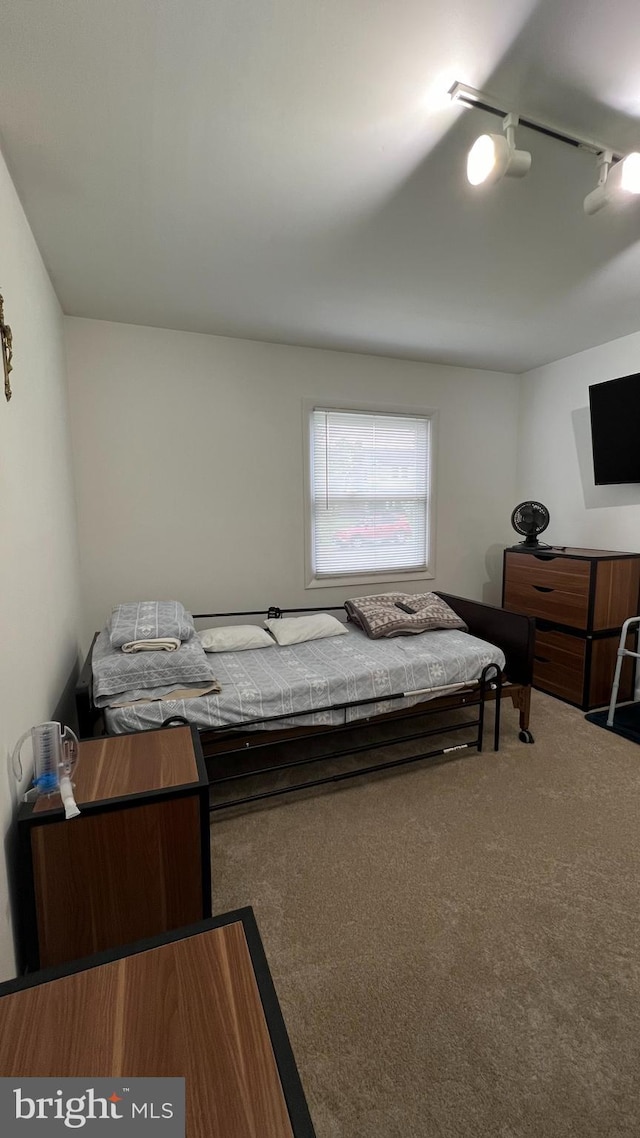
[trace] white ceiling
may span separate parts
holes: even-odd
[[[639,330],[640,203],[586,218],[581,201],[597,180],[593,157],[526,130],[516,140],[534,155],[531,175],[474,192],[464,180],[465,153],[476,134],[500,128],[498,118],[452,106],[433,110],[433,95],[456,79],[489,92],[503,105],[627,151],[640,147],[640,21],[635,0],[449,0],[439,4],[416,0],[3,0],[0,28],[0,130],[4,153],[65,313],[118,321],[519,371]]]

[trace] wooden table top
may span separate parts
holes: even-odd
[[[0,1076],[75,1076],[92,1077],[181,1076],[185,1078],[188,1138],[293,1138],[294,1133],[259,989],[242,919],[184,937],[155,947],[0,997]],[[310,1125],[295,1134],[314,1135]],[[207,927],[225,918],[217,918],[205,923]]]
[[[539,546],[525,547],[522,542],[507,548],[506,552],[520,552],[547,557],[585,558],[594,560],[625,559],[640,558],[640,553],[564,546],[548,546],[541,540]]]
[[[80,741],[78,761],[73,777],[76,801],[79,805],[198,782],[200,778],[190,726],[177,727]],[[38,798],[32,812],[37,814],[61,808],[59,795]]]

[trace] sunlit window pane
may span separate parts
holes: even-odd
[[[385,571],[417,571],[427,569],[428,553],[430,422],[428,418],[317,409],[311,415],[312,562],[315,577]]]

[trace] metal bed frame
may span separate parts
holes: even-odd
[[[445,695],[385,713],[369,715],[347,723],[347,710],[381,702],[392,703],[425,695],[435,689],[397,692],[375,700],[370,699],[332,704],[313,711],[343,711],[344,722],[336,726],[269,729],[267,739],[262,726],[292,719],[291,713],[248,720],[240,724],[198,729],[212,788],[271,772],[280,772],[428,737],[477,728],[475,736],[467,741],[299,782],[210,804],[211,813],[289,793],[471,749],[483,750],[486,701],[495,701],[493,750],[499,749],[502,695],[508,694],[520,713],[520,739],[527,744],[533,742],[529,721],[535,623],[532,618],[441,592],[437,594],[451,605],[468,626],[470,633],[499,646],[505,654],[506,664],[503,676],[496,664],[486,665],[479,680],[451,691],[451,684]],[[477,707],[477,718],[402,733],[388,738],[340,744],[340,738],[377,723],[402,724],[445,711]],[[79,731],[82,737],[95,735],[104,725],[103,713],[93,705],[91,690],[91,649],[75,689]],[[337,736],[337,748],[318,754],[307,754],[289,761],[280,761],[279,749]],[[277,761],[247,770],[238,769],[238,758],[257,751]],[[344,607],[282,609],[271,605],[266,615],[275,619],[287,614],[332,611],[344,613]],[[236,612],[194,614],[194,620],[264,616],[264,609]],[[161,726],[189,723],[183,716],[169,716]],[[212,764],[223,763],[222,773],[211,775]]]

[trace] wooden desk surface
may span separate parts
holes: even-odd
[[[184,726],[80,741],[77,767],[73,777],[76,801],[79,805],[192,783],[197,783],[200,779],[190,727]],[[59,795],[38,798],[32,813],[37,814],[60,808]]]
[[[185,937],[183,929],[167,943],[90,968],[82,961],[83,970],[3,995],[0,999],[0,1076],[185,1076],[188,1138],[313,1138],[313,1131],[251,910],[240,910],[225,925],[219,917],[187,930],[207,929]],[[288,1052],[280,1066],[290,1086],[293,1066],[293,1096],[302,1124],[293,1129],[265,1013],[271,1000],[271,1028],[275,1003],[280,1052]],[[37,974],[15,985],[37,982]],[[245,930],[251,934],[251,952]]]

